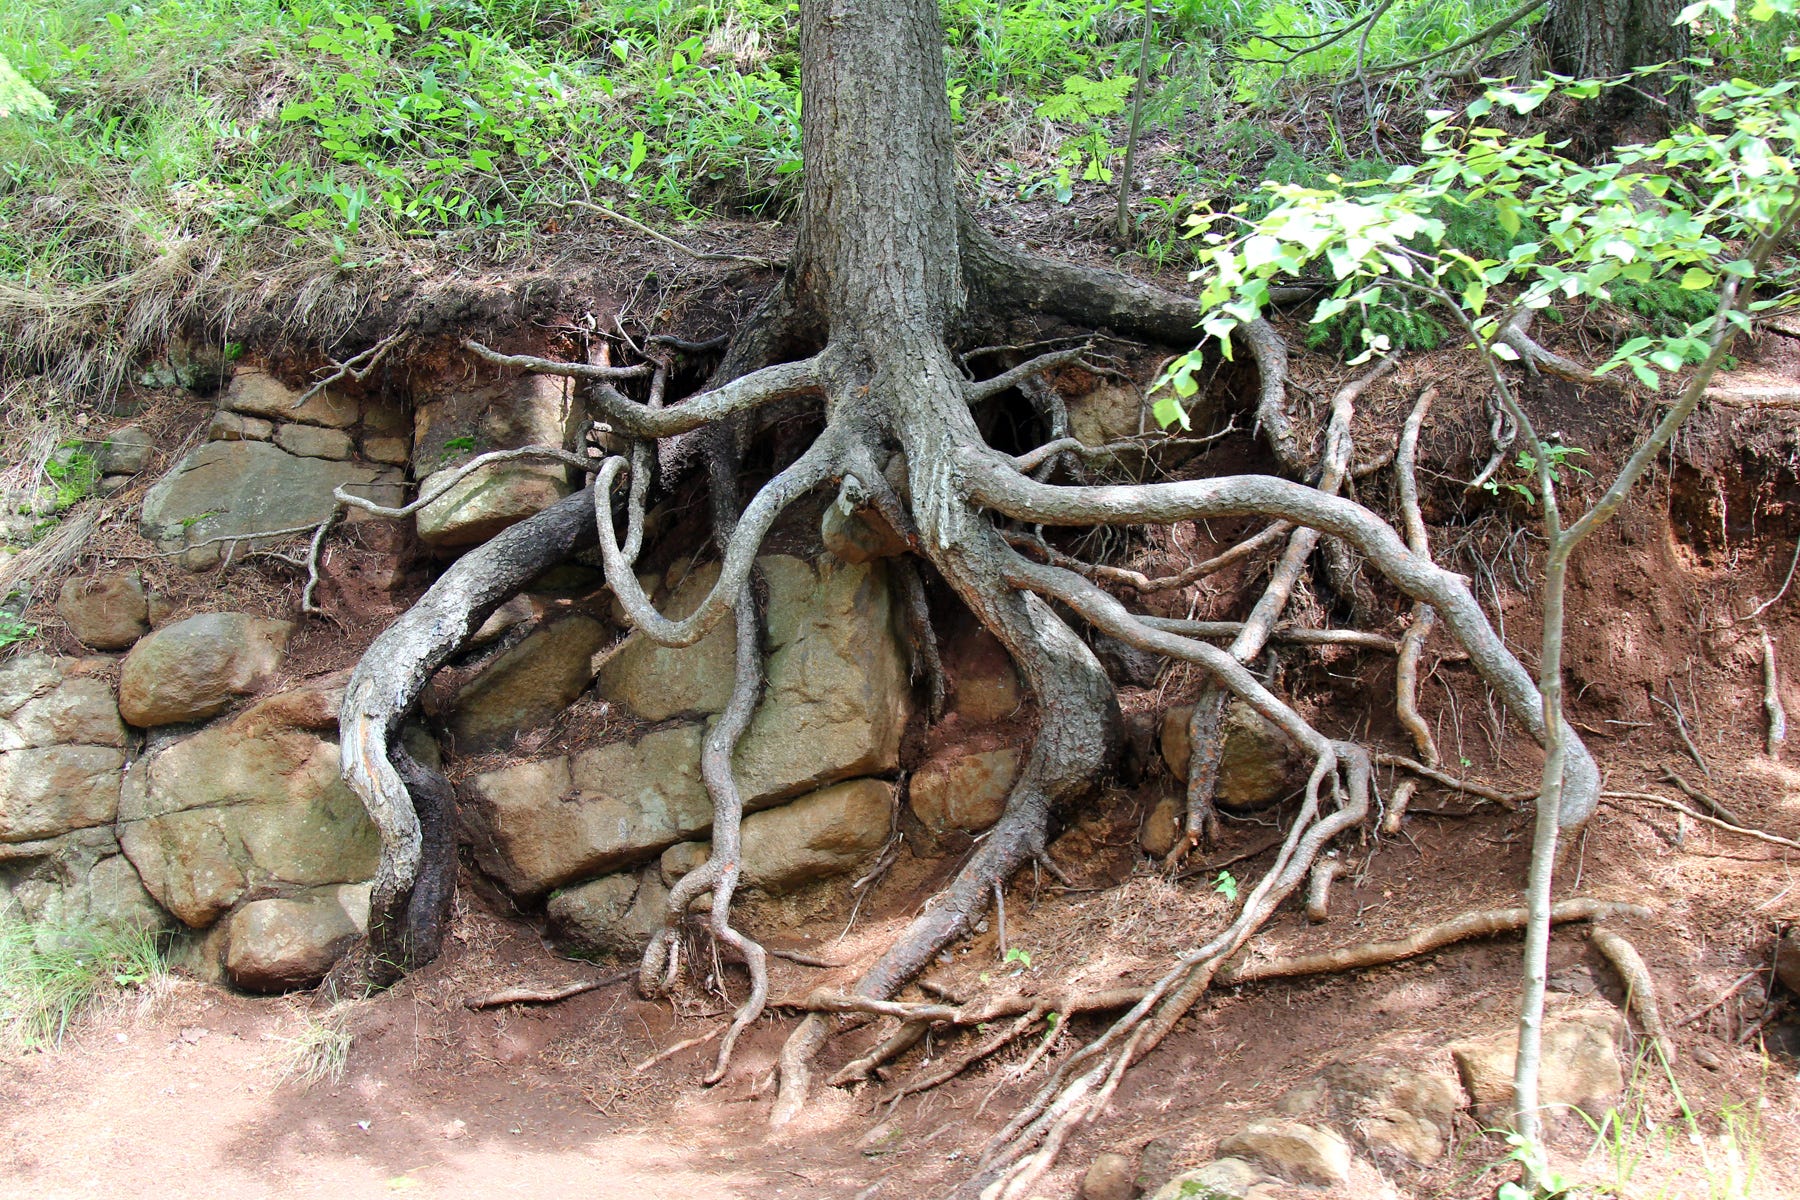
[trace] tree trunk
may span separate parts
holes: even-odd
[[[1553,0],[1540,30],[1550,71],[1579,78],[1616,78],[1640,67],[1681,60],[1689,51],[1689,30],[1673,23],[1684,5],[1681,0]],[[1624,142],[1652,140],[1666,131],[1672,120],[1683,114],[1687,99],[1685,88],[1668,73],[1635,79],[1628,85],[1610,88],[1599,98],[1583,105],[1578,118],[1569,121],[1564,132],[1574,137],[1578,151],[1592,155]]]

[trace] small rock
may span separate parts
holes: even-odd
[[[125,426],[110,432],[101,444],[98,462],[99,470],[106,475],[133,475],[147,468],[155,452],[155,443],[147,432],[137,426]]]
[[[904,1128],[892,1121],[884,1121],[871,1128],[859,1142],[859,1148],[865,1157],[878,1157],[901,1150],[905,1144],[906,1136]]]
[[[935,834],[958,828],[973,833],[988,828],[1000,819],[1020,765],[1020,754],[1015,748],[1002,749],[933,760],[920,767],[911,778],[909,798],[915,816]]]
[[[56,745],[38,748],[26,748],[0,753],[0,843],[52,838],[75,830],[111,823],[117,815],[124,753],[116,748],[93,745]]]
[[[207,436],[208,441],[267,441],[273,436],[274,422],[226,411],[216,413],[208,429]]]
[[[399,437],[365,436],[362,445],[363,456],[372,461],[386,464],[404,466],[407,462],[411,451],[407,439]]]
[[[1712,1050],[1700,1043],[1692,1043],[1686,1047],[1688,1053],[1692,1060],[1707,1070],[1717,1071],[1722,1065],[1721,1060]]]
[[[1095,1157],[1084,1177],[1080,1193],[1082,1200],[1132,1200],[1136,1193],[1133,1181],[1136,1171],[1136,1162],[1125,1155],[1113,1152],[1102,1152]]]
[[[1218,1147],[1220,1155],[1250,1158],[1262,1162],[1277,1174],[1296,1182],[1329,1185],[1347,1182],[1354,1160],[1349,1144],[1336,1132],[1289,1119],[1272,1118],[1253,1122],[1240,1132],[1222,1139]]]
[[[565,947],[590,954],[637,955],[661,925],[668,892],[655,867],[648,867],[635,874],[623,873],[606,876],[555,892],[546,905],[545,912],[552,935]]]
[[[103,475],[96,485],[97,493],[103,497],[112,496],[122,491],[132,483],[134,476],[120,474],[118,475]]]
[[[1616,1011],[1586,1010],[1565,1017],[1545,1019],[1540,1072],[1540,1100],[1552,1120],[1577,1108],[1596,1121],[1617,1104],[1625,1086],[1616,1048],[1624,1026]],[[1516,1028],[1458,1043],[1449,1047],[1479,1120],[1493,1127],[1511,1120],[1513,1070],[1517,1051]]]
[[[445,1140],[452,1141],[460,1140],[467,1135],[467,1123],[461,1119],[454,1119],[445,1123],[441,1128],[441,1135]]]
[[[1185,1148],[1180,1141],[1172,1137],[1161,1137],[1147,1142],[1140,1153],[1134,1184],[1140,1192],[1155,1192],[1168,1182],[1175,1173],[1174,1165],[1181,1157]]]
[[[1367,1061],[1335,1064],[1284,1096],[1276,1105],[1283,1115],[1298,1117],[1319,1114],[1331,1118],[1371,1152],[1396,1155],[1425,1165],[1437,1161],[1448,1147],[1455,1111],[1461,1106],[1457,1084],[1449,1077],[1403,1064]]]
[[[340,430],[297,424],[284,424],[277,428],[273,439],[276,445],[292,454],[302,457],[341,460],[350,459],[353,449],[352,438]]]
[[[127,649],[149,631],[148,598],[139,573],[130,571],[69,580],[62,587],[56,607],[72,634],[85,645],[102,650]]]
[[[1180,835],[1185,809],[1183,798],[1173,795],[1165,795],[1159,799],[1145,820],[1140,837],[1140,847],[1145,853],[1160,859],[1164,857],[1173,849],[1176,839]]]
[[[1241,1158],[1227,1157],[1209,1162],[1194,1170],[1177,1175],[1156,1192],[1150,1200],[1248,1200],[1254,1188],[1266,1178],[1262,1172]]]
[[[294,626],[290,622],[265,619],[241,613],[212,613],[195,616],[165,627],[137,642],[120,669],[119,709],[129,723],[142,727],[198,720],[217,714],[234,698],[256,692],[272,680],[283,659]]]

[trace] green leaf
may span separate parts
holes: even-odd
[[[1656,371],[1647,363],[1640,360],[1628,364],[1632,372],[1643,385],[1654,390],[1660,387],[1660,379]]]
[[[1187,413],[1174,395],[1166,393],[1153,404],[1152,414],[1160,426],[1165,429],[1178,424],[1184,430],[1191,428]]]
[[[1698,267],[1687,269],[1680,281],[1680,287],[1685,290],[1700,290],[1712,287],[1716,279],[1712,274]]]

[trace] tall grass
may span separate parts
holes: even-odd
[[[166,935],[152,930],[46,926],[12,918],[0,918],[0,1047],[16,1051],[58,1045],[83,1014],[109,998],[154,987],[166,977]]]

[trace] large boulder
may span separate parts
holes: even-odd
[[[26,748],[73,744],[124,747],[126,733],[104,673],[111,665],[106,659],[57,659],[38,654],[16,658],[0,666],[0,752]]]
[[[745,817],[741,828],[742,860],[741,883],[770,894],[782,894],[819,879],[845,874],[855,869],[886,842],[891,830],[893,798],[891,786],[880,780],[859,778]],[[672,848],[662,856],[662,875],[670,882],[706,861],[711,847],[702,843],[685,843]]]
[[[224,966],[228,978],[238,987],[257,992],[277,992],[313,986],[322,980],[345,950],[368,931],[370,884],[323,887],[287,896],[250,901],[232,914],[227,928]]]
[[[260,894],[366,880],[373,875],[380,842],[362,804],[340,778],[337,742],[327,735],[289,725],[292,716],[322,707],[316,694],[306,693],[303,702],[291,702],[288,693],[268,699],[233,719],[147,752],[128,774],[119,799],[120,843],[153,896],[187,925],[204,929],[242,899]]]
[[[1231,811],[1255,811],[1280,801],[1304,783],[1309,765],[1276,726],[1241,701],[1233,700],[1226,705],[1223,727],[1224,739],[1215,798],[1219,806]],[[1179,779],[1187,778],[1190,754],[1188,728],[1193,706],[1172,706],[1165,715],[1161,733],[1161,753],[1171,772]]]
[[[450,725],[461,750],[478,751],[504,746],[521,732],[545,723],[568,707],[585,690],[594,677],[593,657],[611,640],[611,629],[586,614],[573,613],[541,625],[501,653],[459,692]]]
[[[413,460],[423,496],[441,484],[450,472],[479,453],[535,445],[565,447],[573,443],[579,416],[567,379],[541,375],[520,375],[500,379],[475,389],[438,395],[418,404],[413,413]],[[492,464],[476,471],[416,514],[420,539],[436,547],[453,549],[477,544],[570,494],[567,470],[560,465],[525,462]]]
[[[268,684],[280,668],[293,627],[292,623],[227,612],[203,614],[169,625],[138,642],[121,666],[119,708],[127,722],[142,727],[200,720],[220,713],[233,699],[256,692]]]
[[[61,589],[56,607],[72,634],[85,645],[100,650],[119,650],[128,648],[149,631],[149,598],[137,571],[99,575],[84,579],[70,578]]]
[[[475,776],[472,801],[464,813],[473,832],[477,862],[516,895],[529,898],[571,882],[638,864],[711,825],[711,805],[699,775],[700,726],[685,725],[646,734],[636,742],[619,742],[581,752],[573,759],[559,757],[520,764]]]
[[[909,799],[914,815],[935,834],[955,829],[979,833],[999,820],[1022,761],[1018,749],[1008,747],[984,752],[943,756],[923,764],[911,777]]]
[[[0,663],[0,842],[15,843],[57,837],[72,831],[109,824],[116,816],[126,734],[105,679],[106,660],[56,659],[38,653]]]
[[[353,493],[387,500],[389,468],[298,456],[262,441],[209,441],[189,452],[145,496],[140,523],[143,535],[167,551],[189,547],[193,566],[216,560],[225,541],[239,538],[245,548],[265,547],[283,539],[271,532],[299,529],[325,521],[337,506],[332,492],[341,485]]]
[[[1597,1122],[1620,1101],[1625,1086],[1617,1049],[1624,1032],[1623,1020],[1612,1010],[1586,1009],[1565,1016],[1546,1018],[1542,1033],[1539,1090],[1540,1102],[1551,1119],[1567,1119],[1578,1109]],[[1517,1032],[1515,1028],[1452,1044],[1449,1048],[1478,1119],[1490,1127],[1511,1121],[1513,1075],[1517,1052]]]

